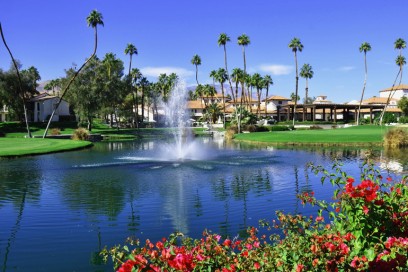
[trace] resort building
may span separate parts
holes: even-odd
[[[386,98],[390,97],[395,99],[398,100],[405,96],[406,97],[408,97],[408,85],[404,84],[402,84],[397,86],[396,86],[382,90],[380,92],[380,97],[382,98]]]
[[[5,105],[4,105],[0,107],[0,122],[4,122],[8,121],[8,113],[9,115],[8,107]]]
[[[35,122],[46,122],[50,117],[58,102],[59,97],[51,95],[49,95],[46,91],[36,96],[31,99],[27,107],[31,116],[30,117],[30,121]],[[52,121],[67,121],[72,119],[69,109],[69,104],[64,100],[62,100],[58,108],[53,117]]]

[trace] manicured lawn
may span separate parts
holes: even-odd
[[[241,141],[260,142],[282,144],[316,144],[339,145],[381,145],[383,140],[384,134],[391,128],[384,126],[365,125],[356,127],[319,130],[299,130],[289,131],[267,132],[247,133],[236,135],[235,139]]]
[[[92,142],[55,139],[28,138],[0,138],[0,157],[8,157],[28,155],[43,154],[64,151],[73,150],[86,147],[92,145]]]

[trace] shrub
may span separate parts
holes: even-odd
[[[404,124],[408,123],[408,116],[401,116],[398,121],[399,123],[403,123]]]
[[[248,125],[244,125],[242,130],[244,131],[255,132],[257,131],[257,126],[250,124]]]
[[[222,239],[220,235],[205,231],[201,239],[186,238],[180,233],[176,233],[155,243],[149,240],[143,245],[136,239],[128,239],[129,245],[116,246],[109,251],[105,248],[101,253],[105,261],[111,255],[116,271],[258,271],[406,271],[408,258],[408,208],[406,204],[408,197],[407,178],[395,181],[389,176],[384,179],[380,172],[368,163],[362,166],[361,181],[357,185],[355,180],[342,171],[341,166],[337,164],[332,167],[333,174],[320,166],[310,165],[311,170],[321,177],[322,184],[328,180],[337,188],[334,193],[334,202],[329,203],[317,199],[312,191],[303,193],[297,196],[304,205],[308,204],[320,208],[315,216],[292,215],[277,211],[277,221],[262,221],[260,225],[272,229],[279,229],[281,234],[258,235],[258,230],[252,227],[248,229],[248,237],[241,240],[228,238]]]
[[[384,139],[384,143],[386,146],[395,147],[400,147],[407,146],[408,144],[408,132],[406,129],[400,128],[393,128],[395,129],[391,129],[385,134]]]
[[[257,128],[257,132],[268,132],[269,130],[267,127],[263,126],[258,126]]]
[[[286,131],[290,130],[288,126],[286,126],[277,125],[269,127],[269,130],[272,131]]]
[[[312,130],[317,130],[324,129],[320,126],[316,125],[312,125],[312,127],[311,125],[309,129]]]
[[[87,129],[83,128],[79,128],[75,130],[72,136],[72,139],[75,140],[88,140],[89,135],[89,131]]]
[[[53,128],[50,133],[50,134],[55,136],[56,135],[61,135],[61,130],[58,128]]]

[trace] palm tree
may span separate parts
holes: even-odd
[[[225,101],[224,88],[224,84],[226,81],[228,77],[226,70],[223,68],[219,68],[216,73],[215,78],[215,80],[219,82],[221,85],[222,96],[223,110],[223,127],[225,130]]]
[[[243,59],[244,63],[244,77],[246,77],[246,60],[245,47],[249,45],[250,44],[250,40],[248,36],[246,34],[242,34],[242,35],[238,37],[238,45],[242,46]],[[244,90],[243,91],[244,93]],[[242,100],[242,97],[241,98]]]
[[[242,35],[238,37],[238,45],[242,46],[243,57],[244,61],[244,72],[246,75],[246,64],[245,47],[248,46],[250,44],[250,40],[248,36],[246,34],[242,34]]]
[[[132,87],[137,85],[139,80],[141,79],[143,75],[142,74],[138,68],[132,68],[130,75],[131,88],[130,90],[132,95],[133,101],[133,107],[131,107],[135,109],[134,113],[135,115],[135,122],[138,129],[139,125],[139,108],[138,97],[137,93],[138,91],[136,87],[134,92]]]
[[[194,94],[195,97],[199,99],[200,99],[201,108],[203,108],[203,99],[205,104],[205,105],[204,109],[206,106],[206,102],[203,98],[204,94],[204,85],[200,84],[196,87]]]
[[[199,55],[195,54],[192,59],[191,62],[194,66],[195,64],[196,70],[196,79],[197,85],[199,84],[198,81],[198,65],[201,65],[201,59]]]
[[[113,68],[121,62],[120,60],[116,58],[115,54],[111,53],[106,53],[104,59],[102,60],[102,64],[106,67],[107,75],[107,81],[106,86],[108,90],[109,93],[113,93],[115,88],[115,87],[112,86],[112,68]],[[109,102],[111,110],[110,115],[110,127],[114,126],[113,125],[113,115],[116,111],[115,117],[117,130],[119,130],[119,124],[117,116],[117,105],[119,102],[115,99],[115,101],[110,100]],[[115,97],[116,98],[117,94]]]
[[[232,92],[233,98],[234,103],[236,103],[238,98],[238,86],[241,81],[242,77],[243,79],[243,74],[244,74],[242,69],[238,68],[234,68],[232,71],[231,78],[232,76],[232,81],[235,82],[235,96]]]
[[[264,86],[264,80],[262,76],[258,73],[254,73],[251,78],[252,85],[256,88],[257,92],[257,117],[259,120],[260,116],[260,108],[261,96],[262,90]]]
[[[146,77],[142,77],[139,82],[139,84],[141,88],[141,105],[142,109],[141,116],[142,122],[144,122],[144,118],[145,100],[145,89],[149,87],[151,83],[148,81]]]
[[[273,85],[273,81],[270,75],[265,75],[263,79],[263,83],[264,87],[266,90],[265,107],[265,116],[267,116],[267,102],[269,90],[269,86],[272,85]]]
[[[54,115],[62,101],[63,98],[73,82],[78,75],[81,71],[96,54],[98,43],[98,33],[97,29],[98,25],[100,25],[104,26],[103,18],[102,14],[97,11],[98,10],[93,10],[86,19],[87,21],[88,27],[91,26],[94,30],[94,49],[91,55],[75,73],[62,92],[62,93],[51,115],[44,133],[43,138],[45,138],[47,134],[49,127]]]
[[[300,76],[306,79],[306,84],[305,93],[304,104],[306,104],[308,100],[308,79],[310,79],[313,77],[314,73],[314,72],[311,65],[309,64],[304,64],[301,69],[300,72]]]
[[[221,33],[219,36],[218,40],[218,44],[219,46],[223,46],[224,54],[225,72],[226,70],[228,81],[229,81],[230,89],[234,101],[234,94],[232,86],[231,77],[230,77],[228,68],[227,63],[227,55],[226,46],[227,42],[230,42],[230,37],[225,33]],[[237,93],[237,90],[236,91]]]
[[[302,52],[303,48],[303,45],[299,39],[295,37],[295,38],[292,39],[288,46],[292,49],[292,52],[294,52],[295,63],[296,71],[296,82],[295,97],[298,97],[298,78],[299,80],[298,71],[297,52],[297,51]],[[294,127],[296,114],[297,99],[295,99],[294,104],[293,121],[293,125]]]
[[[240,82],[241,86],[241,94],[240,107],[242,110],[242,105],[244,96],[244,80],[245,82],[244,72],[242,69],[238,68],[234,68],[232,72],[233,81],[236,83],[236,101],[235,100],[234,102],[236,110],[237,113],[241,112],[243,110],[239,111],[237,111],[238,108],[237,103],[236,103],[238,99],[238,85]],[[236,115],[238,127],[238,133],[241,133],[241,124],[242,116],[241,114],[237,114]]]
[[[219,103],[211,103],[213,104],[209,104],[207,108],[207,114],[206,112],[207,117],[211,120],[212,123],[214,123],[216,122],[218,117],[221,113],[221,110],[218,104]],[[211,85],[210,87],[212,87]]]
[[[369,51],[371,51],[371,45],[367,42],[363,42],[365,43],[362,43],[359,49],[360,52],[364,52],[365,73],[364,83],[362,91],[361,99],[360,99],[358,111],[357,115],[356,124],[359,125],[360,119],[360,113],[362,101],[363,99],[366,86],[367,74],[367,68],[366,53]]]
[[[134,103],[136,100],[135,96],[132,90],[132,78],[131,74],[132,68],[132,59],[133,55],[138,55],[138,51],[136,47],[131,43],[128,43],[126,48],[125,49],[124,53],[130,56],[129,63],[128,77],[129,83],[129,92],[132,93],[132,96]],[[133,126],[134,126],[136,121],[136,125],[138,124],[137,119],[137,113],[138,112],[134,113],[134,119],[136,119],[137,120],[133,122]]]

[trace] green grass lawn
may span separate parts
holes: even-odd
[[[289,131],[267,132],[247,133],[235,135],[235,140],[244,141],[258,142],[282,144],[287,144],[291,145],[296,144],[312,144],[335,145],[382,145],[384,135],[390,127],[383,126],[365,125],[363,126],[356,126],[347,128],[343,128],[319,130],[299,130]]]
[[[43,154],[64,151],[73,150],[82,148],[87,147],[92,145],[92,143],[87,141],[79,141],[55,139],[29,138],[0,138],[0,157],[8,157],[28,155]]]

